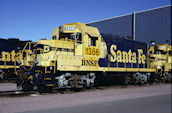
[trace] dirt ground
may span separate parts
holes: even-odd
[[[17,87],[15,83],[0,83],[0,91],[6,91],[17,90]]]
[[[146,97],[155,95],[170,94],[171,92],[171,84],[155,84],[157,85],[140,86],[142,87],[137,86],[133,87],[123,88],[112,87],[108,88],[102,90],[102,89],[91,90],[73,93],[62,94],[56,93],[58,94],[45,94],[39,95],[41,94],[32,95],[21,97],[0,97],[0,113],[11,113],[28,111],[35,110],[40,110],[52,108],[58,108],[71,106],[82,105],[93,103],[104,102],[115,100],[119,100],[137,98]],[[0,91],[9,89],[12,90],[17,88],[14,84],[7,83],[3,83],[1,84],[0,85]]]

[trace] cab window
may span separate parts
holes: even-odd
[[[56,36],[52,36],[52,39],[55,40],[58,38]]]
[[[70,35],[70,39],[73,40],[75,40],[75,36],[74,35]]]
[[[73,35],[70,33],[60,33],[59,36],[59,40],[74,40],[74,35]]]
[[[90,37],[91,41],[91,46],[96,46],[96,40],[98,40],[98,38],[96,37]]]
[[[82,34],[79,32],[77,32],[76,36],[76,40],[81,41],[82,41]]]
[[[172,56],[172,51],[169,51],[169,55]]]
[[[160,51],[155,51],[154,55],[155,54],[161,54]]]

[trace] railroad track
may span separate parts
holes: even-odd
[[[109,88],[110,87],[104,86],[102,86],[98,88],[94,87],[93,87],[89,89],[84,88],[82,89],[65,89],[67,88],[61,89],[53,89],[51,93],[43,93],[43,95],[46,94],[66,94],[78,92],[92,91],[97,90],[95,89],[101,90]],[[0,98],[5,97],[16,97],[29,96],[35,94],[39,95],[40,93],[39,94],[38,90],[35,90],[27,92],[22,91],[18,90],[13,90],[11,91],[0,91]],[[118,87],[118,88],[121,86],[110,86],[113,87]]]
[[[0,83],[15,83],[17,81],[14,79],[11,79],[7,80],[0,80]]]
[[[15,90],[11,91],[0,91],[0,97],[16,97],[23,96],[27,96],[31,94],[35,94],[39,92],[35,91],[32,91],[26,92]]]
[[[129,85],[125,86],[117,85],[104,86],[94,87],[87,89],[88,88],[79,89],[75,90],[77,89],[53,89],[51,93],[43,93],[43,95],[46,94],[66,94],[78,92],[92,91],[97,90],[103,90],[111,88],[116,89],[126,88],[141,87],[146,86],[157,85],[159,84],[146,84],[142,85]],[[5,97],[15,97],[30,96],[35,96],[41,94],[37,91],[39,90],[34,90],[27,92],[16,90],[12,90],[14,91],[0,91],[0,98]]]

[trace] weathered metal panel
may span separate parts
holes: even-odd
[[[100,32],[100,33],[107,34],[117,35],[121,37],[125,37],[133,35],[132,34],[132,22],[131,24],[132,20],[132,16],[131,15],[127,15],[127,16],[120,17],[118,18],[110,19],[102,21],[100,21],[93,23],[88,24],[95,27],[99,27],[98,28]]]
[[[166,7],[153,10],[140,13],[136,14],[136,40],[149,43],[152,39],[153,40],[157,43],[166,43],[166,40],[169,40],[171,43],[170,39],[171,41],[171,7],[169,6],[170,7]]]
[[[139,12],[136,13],[136,23],[135,21],[136,27],[135,25],[136,29],[135,32],[136,32],[135,36],[137,41],[145,42],[148,43],[152,40],[156,41],[156,43],[166,43],[166,40],[169,40],[169,45],[171,42],[171,20],[171,6],[165,6],[167,7],[163,7],[145,11]],[[100,31],[100,33],[104,34],[108,34],[117,35],[121,37],[126,37],[124,38],[132,37],[132,14],[130,14],[128,15],[115,18],[107,19],[91,23],[87,24],[89,25],[97,27]]]

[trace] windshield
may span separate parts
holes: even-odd
[[[75,36],[71,33],[60,33],[59,36],[59,40],[74,40],[75,38]]]
[[[161,54],[160,51],[155,51],[154,54]]]
[[[69,41],[73,40],[81,42],[82,40],[82,34],[79,32],[75,33],[77,34],[71,33],[60,33],[59,36],[59,40],[67,40],[65,41],[69,40]]]
[[[163,55],[167,54],[167,51],[159,50],[157,50],[153,53],[156,54],[162,54]]]

